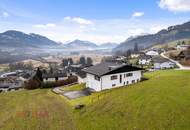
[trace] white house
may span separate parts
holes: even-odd
[[[140,54],[138,63],[141,65],[149,65],[151,63],[152,59],[153,58],[149,55],[141,55]]]
[[[150,50],[146,52],[146,55],[153,56],[158,56],[159,54],[159,52],[154,50]]]
[[[0,78],[0,90],[3,91],[7,91],[12,89],[16,89],[14,90],[22,88],[23,84],[24,84],[24,80],[22,78],[18,77],[2,77],[4,78]]]
[[[161,57],[157,57],[153,59],[154,67],[154,69],[170,69],[175,67],[175,63],[174,63],[167,59]]]
[[[88,87],[96,91],[102,91],[102,90],[114,88],[122,86],[131,84],[136,83],[140,81],[142,77],[142,73],[141,72],[142,70],[143,69],[132,66],[120,64],[113,63],[109,63],[105,62],[106,63],[101,63],[91,67],[82,70],[87,73],[86,82],[86,87]]]
[[[179,50],[185,50],[189,48],[190,46],[188,45],[177,45],[176,49]]]
[[[65,73],[54,73],[50,74],[52,73],[46,73],[48,74],[43,74],[42,77],[44,82],[53,82],[61,80],[65,80],[67,78],[67,74]]]

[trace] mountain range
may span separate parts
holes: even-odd
[[[23,48],[43,49],[54,48],[62,49],[79,51],[82,50],[109,50],[113,49],[113,51],[125,51],[129,49],[133,49],[135,44],[138,44],[139,48],[147,48],[157,44],[163,44],[177,40],[190,38],[190,22],[186,22],[186,23],[180,25],[172,26],[169,27],[160,31],[155,34],[146,34],[138,36],[128,38],[127,40],[119,44],[119,45],[115,43],[104,43],[100,45],[98,45],[92,42],[79,40],[78,39],[64,44],[59,43],[49,39],[47,37],[32,33],[31,34],[27,34],[19,31],[11,30],[1,33],[0,34],[0,49],[3,48],[18,48],[23,50]]]
[[[96,44],[92,42],[79,40],[78,39],[67,43],[66,44],[62,44],[49,39],[47,37],[37,34],[33,34],[35,33],[28,34],[18,31],[12,30],[7,31],[2,33],[0,33],[0,47],[13,48],[50,48],[54,48],[76,50],[86,50],[105,49],[112,49],[118,45],[119,44],[113,43],[107,43],[99,45]]]
[[[49,46],[56,46],[60,45],[58,43],[47,38],[43,36],[36,34],[32,33],[30,34],[26,34],[22,32],[13,30],[10,30],[3,33],[0,33],[0,47],[17,48],[37,48]]]
[[[150,34],[136,37],[127,39],[127,40],[121,43],[117,47],[112,50],[116,51],[125,51],[129,49],[133,49],[136,43],[141,48],[147,48],[157,44],[165,44],[169,42],[176,41],[174,40],[186,39],[190,38],[190,21],[183,24],[174,26],[171,26],[166,29],[164,29],[160,31],[155,34]]]

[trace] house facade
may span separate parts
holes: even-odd
[[[190,46],[188,45],[177,45],[176,48],[178,50],[185,50],[189,48]]]
[[[161,57],[157,57],[153,59],[154,67],[154,69],[158,70],[161,69],[171,69],[175,67],[175,63],[174,63],[167,59]]]
[[[186,49],[188,50],[184,50],[179,53],[177,57],[177,61],[178,60],[182,63],[189,66],[190,64],[190,49]]]
[[[152,59],[152,57],[148,55],[140,55],[139,58],[138,63],[141,65],[149,65],[151,63]]]
[[[110,89],[114,88],[128,85],[136,83],[141,81],[142,76],[142,72],[141,74],[142,69],[140,68],[135,67],[127,65],[120,65],[112,63],[103,63],[96,65],[89,68],[83,70],[87,73],[86,80],[86,87],[88,87],[96,91],[101,91],[106,89]]]
[[[53,74],[49,73],[47,74],[43,74],[42,77],[44,82],[53,82],[61,80],[65,80],[67,78],[67,74],[65,73],[51,73]]]

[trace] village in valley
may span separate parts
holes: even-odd
[[[55,1],[51,0],[1,0],[0,5],[0,110],[0,130],[190,130],[190,38],[190,0],[144,0],[140,1],[124,0],[111,0],[107,1],[99,0],[59,0]]]
[[[65,58],[61,59],[61,56],[55,56],[47,58],[42,59],[38,61],[33,60],[33,63],[31,60],[27,62],[26,61],[9,64],[7,70],[1,71],[0,86],[0,92],[4,92],[13,91],[17,90],[24,89],[27,82],[35,77],[37,69],[39,69],[41,73],[43,82],[51,84],[51,83],[68,79],[71,75],[77,77],[77,81],[79,84],[84,83],[86,84],[86,88],[90,88],[91,91],[100,91],[106,89],[110,89],[123,86],[128,86],[128,85],[140,82],[143,78],[143,73],[146,73],[161,70],[171,69],[182,70],[186,70],[190,69],[190,41],[186,40],[179,40],[174,43],[170,43],[166,45],[162,46],[154,46],[144,50],[140,50],[137,43],[135,44],[134,49],[129,51],[123,52],[121,53],[117,52],[112,56],[98,56],[98,54],[88,55],[92,57],[86,57],[83,55],[75,55],[65,56]]]

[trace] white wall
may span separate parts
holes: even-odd
[[[78,78],[78,82],[79,84],[84,83],[86,83],[87,78],[86,77],[84,78],[79,77],[81,76],[77,76]]]
[[[139,64],[141,65],[145,65],[150,64],[151,60],[152,59],[139,59]]]
[[[127,83],[128,81],[128,84],[132,84],[133,79],[135,82],[136,83],[138,79],[140,82],[142,75],[141,71],[132,71],[134,72],[130,72],[115,74],[102,76],[100,80],[101,81],[98,81],[94,79],[94,75],[88,74],[87,73],[87,77],[86,86],[95,90],[96,91],[100,91],[102,90],[114,88],[127,85]],[[129,77],[123,77],[125,76],[123,75],[129,73],[133,73],[133,76]],[[117,75],[117,79],[113,80],[111,80],[111,76],[114,76],[112,75]],[[122,81],[120,84],[120,75],[122,75]],[[115,84],[115,86],[111,86],[114,84]]]
[[[96,91],[101,91],[101,78],[100,81],[96,80],[94,75],[87,73],[86,82],[86,86],[95,90]]]
[[[171,62],[165,62],[163,63],[154,63],[154,69],[167,69],[174,68],[175,64]]]

